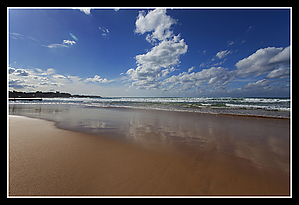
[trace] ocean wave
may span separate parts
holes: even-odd
[[[74,106],[78,105],[91,107],[112,108],[126,108],[147,109],[191,112],[210,113],[215,114],[215,113],[255,115],[289,116],[290,109],[290,98],[246,98],[224,97],[213,98],[209,97],[136,97],[115,97],[113,98],[44,98],[43,101],[18,101],[8,102],[12,104],[65,104]],[[282,112],[286,112],[283,115]]]
[[[228,107],[244,109],[262,109],[266,110],[283,111],[290,111],[290,108],[286,107],[281,107],[273,105],[272,106],[258,105],[249,105],[243,104],[245,105],[235,104],[226,104]]]

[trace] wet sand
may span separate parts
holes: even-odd
[[[194,149],[187,146],[166,144],[156,144],[149,146],[140,146],[140,144],[110,139],[106,136],[97,135],[60,129],[56,128],[54,122],[17,116],[9,116],[9,196],[104,196],[108,195],[117,196],[123,195],[130,196],[150,195],[157,196],[179,196],[232,195],[271,195],[286,196],[290,194],[289,187],[289,172],[288,149],[288,139],[283,145],[275,138],[270,142],[274,150],[263,149],[265,144],[258,142],[254,138],[252,143],[260,143],[256,148],[246,141],[238,141],[232,148],[225,140],[233,138],[227,133],[222,133],[212,126],[203,131],[202,135],[215,131],[213,135],[222,135],[222,138],[212,138],[206,142],[203,149]],[[277,131],[288,135],[289,129],[285,122],[275,121],[278,127],[283,124]],[[155,137],[156,132],[147,132],[147,137]],[[267,163],[272,156],[276,159],[274,163]],[[264,132],[253,128],[252,132]],[[254,123],[252,118],[245,123]],[[234,119],[237,125],[240,118]],[[226,120],[229,118],[218,118],[218,120]],[[265,122],[260,120],[259,124]],[[137,127],[134,132],[138,131]]]

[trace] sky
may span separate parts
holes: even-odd
[[[78,94],[100,95],[104,97],[129,96],[148,96],[167,97],[171,96],[194,97],[227,97],[288,97],[290,93],[290,56],[292,50],[290,32],[290,9],[229,9],[143,8],[47,8],[19,9],[8,8],[8,86],[9,90],[33,92],[38,91],[57,91]]]

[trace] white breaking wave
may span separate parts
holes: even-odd
[[[156,109],[154,110],[184,111],[206,113],[219,113],[234,114],[259,115],[280,116],[289,117],[290,107],[290,98],[251,98],[217,97],[150,97],[115,97],[113,98],[44,98],[43,101],[19,101],[9,102],[12,104],[60,104],[75,105],[94,107],[103,107],[108,108],[112,107],[119,108]]]

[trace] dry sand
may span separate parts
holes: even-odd
[[[139,195],[262,195],[289,195],[289,175],[279,169],[260,168],[250,161],[239,157],[213,152],[213,146],[202,151],[195,151],[166,146],[162,150],[146,148],[133,144],[111,140],[107,138],[83,133],[64,130],[56,128],[54,122],[17,116],[9,116],[9,196],[81,196],[128,195],[132,196]]]

